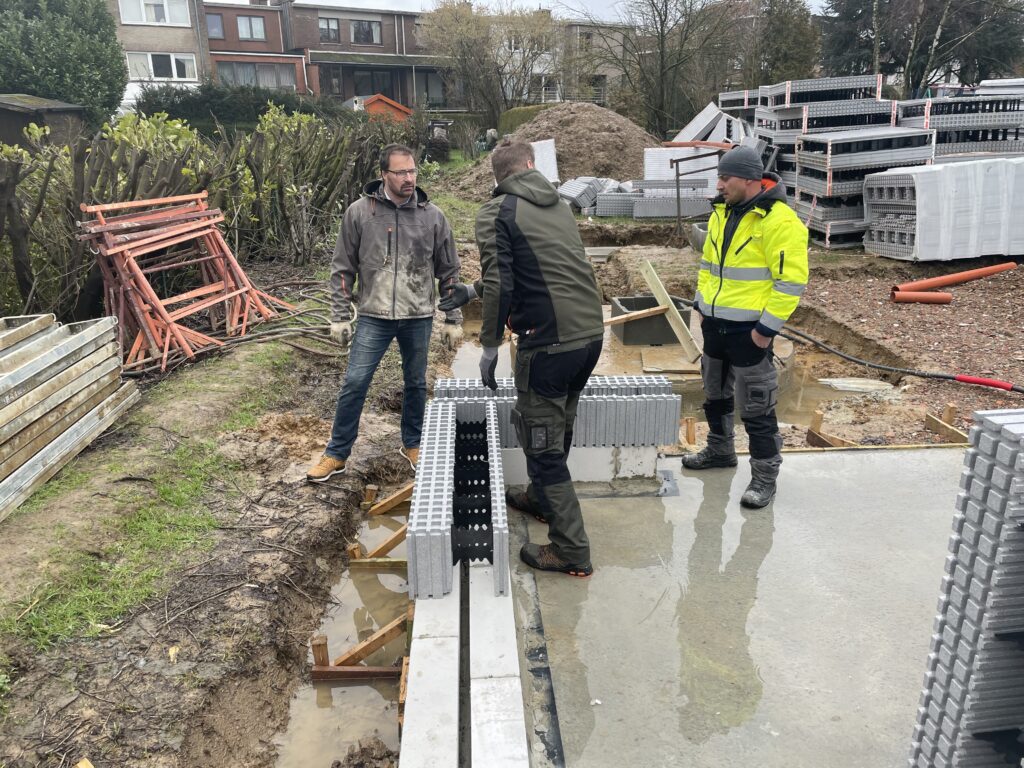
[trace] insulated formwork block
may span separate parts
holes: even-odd
[[[597,195],[595,214],[600,217],[632,217],[636,200],[644,197],[643,192],[633,192],[631,193],[604,193]]]
[[[505,484],[501,460],[501,442],[497,404],[488,403],[486,416],[491,504],[492,562],[494,578],[494,596],[507,596],[510,577],[509,552],[509,531],[507,511],[505,501]]]
[[[451,470],[455,460],[456,403],[449,401],[434,400],[427,406],[421,442],[417,476],[411,501],[407,536],[409,593],[413,599],[442,597],[452,590],[452,534],[453,510]]]

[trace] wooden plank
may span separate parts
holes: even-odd
[[[377,558],[382,557],[390,552],[405,540],[408,528],[408,523],[405,523],[387,539],[377,547],[366,554],[365,558]]]
[[[84,758],[76,764],[75,768],[94,768],[93,764],[86,758]]]
[[[808,429],[807,436],[807,444],[813,447],[858,447],[859,444],[842,438]]]
[[[403,657],[401,670],[398,705],[398,717],[400,728],[404,723],[405,702],[406,703],[408,688],[409,655]]]
[[[52,326],[55,321],[55,317],[52,313],[43,315],[13,316],[0,319],[0,351],[7,349],[20,342]]]
[[[311,678],[313,682],[377,679],[384,678],[398,679],[401,674],[401,667],[335,666],[313,666],[311,672]]]
[[[924,425],[927,430],[937,434],[955,443],[962,443],[968,441],[968,435],[945,421],[936,417],[926,412]]]
[[[61,403],[111,370],[120,369],[116,343],[110,343],[58,374],[41,386],[37,387],[9,405],[0,409],[0,442],[4,442]]]
[[[20,366],[12,373],[0,382],[0,408],[5,407],[31,390],[46,383],[62,371],[83,359],[105,345],[115,342],[115,332],[112,324],[85,329],[82,333],[74,333],[64,341],[37,357]]]
[[[644,373],[700,373],[701,367],[700,359],[691,362],[684,359],[684,353],[678,346],[671,346],[657,347],[653,346],[641,349],[641,355],[642,369]]]
[[[656,306],[656,307],[630,312],[620,315],[611,317],[603,321],[605,327],[623,324],[636,320],[639,320],[660,315],[667,312],[667,308],[663,306]]]
[[[685,437],[687,444],[692,446],[696,445],[696,417],[687,417],[684,419],[685,423]]]
[[[23,466],[0,484],[0,523],[8,516],[40,486],[54,475],[137,402],[141,396],[134,383],[126,383],[106,401],[87,415],[58,439],[38,454],[33,461]]]
[[[314,660],[314,666],[330,666],[330,660],[328,646],[328,641],[326,635],[316,635],[311,640],[311,647]]]
[[[810,428],[811,431],[819,433],[822,431],[823,422],[824,416],[823,412],[819,410],[815,410],[812,417]]]
[[[118,389],[121,383],[118,370],[114,369],[102,379],[95,382],[70,400],[41,419],[0,447],[0,480],[4,479],[25,463],[30,460],[42,449],[66,431]],[[72,405],[72,399],[78,403]]]
[[[690,362],[698,360],[701,356],[701,351],[692,336],[687,325],[683,320],[675,304],[662,283],[650,261],[645,260],[640,271],[659,304],[667,309],[666,318],[683,347],[684,358]]]
[[[335,659],[334,666],[349,666],[354,665],[397,638],[405,631],[408,620],[408,613],[404,611],[401,615],[369,637]]]
[[[956,421],[958,414],[958,409],[956,405],[952,403],[948,403],[944,408],[941,420],[950,426]]]
[[[105,204],[87,205],[83,203],[79,207],[84,212],[89,213],[104,212],[116,210],[132,209],[148,207],[154,207],[160,205],[170,205],[178,203],[205,200],[209,194],[205,190],[199,193],[162,198],[148,199]]]
[[[372,506],[368,512],[369,517],[387,513],[395,507],[402,503],[411,499],[414,488],[414,482],[410,482],[384,499]]]
[[[406,570],[408,565],[407,558],[395,558],[384,557],[380,558],[359,558],[350,560],[349,565],[349,569],[382,570]]]

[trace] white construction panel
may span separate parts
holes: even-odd
[[[553,139],[530,142],[534,150],[535,160],[535,168],[539,171],[550,181],[557,186],[560,182],[557,161],[555,142],[554,138]]]

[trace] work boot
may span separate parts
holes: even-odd
[[[505,497],[507,506],[513,507],[533,517],[540,522],[547,524],[547,520],[539,506],[532,501],[526,491],[517,491],[507,490]]]
[[[414,473],[416,472],[419,452],[419,447],[411,448],[402,447],[399,452],[409,463]]]
[[[736,453],[715,453],[709,445],[699,452],[686,454],[682,458],[682,466],[687,469],[696,470],[702,470],[712,468],[736,467],[738,463]]]
[[[774,499],[776,492],[776,481],[781,463],[781,457],[774,457],[769,459],[751,459],[751,480],[743,494],[740,502],[743,507],[758,509],[766,506]]]
[[[586,578],[592,575],[593,569],[591,563],[573,564],[561,558],[550,545],[537,545],[528,543],[521,548],[520,559],[529,566],[535,569],[562,573],[581,578]]]
[[[309,471],[306,475],[307,482],[321,483],[325,482],[334,476],[345,472],[346,466],[346,461],[337,459],[327,455],[323,455],[316,464]]]

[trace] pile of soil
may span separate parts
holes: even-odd
[[[347,754],[344,760],[335,760],[330,768],[397,768],[399,753],[388,748],[386,744],[377,737],[372,737],[359,742],[358,747],[354,745],[350,746]]]
[[[642,178],[644,148],[660,146],[660,142],[630,120],[610,110],[588,103],[563,103],[544,110],[533,119],[519,127],[512,135],[514,139],[530,142],[555,138],[559,176],[565,181],[581,176],[612,178],[621,181]],[[483,200],[489,195],[494,183],[489,158],[485,156],[466,169],[448,179],[444,185],[448,191],[466,199]]]

